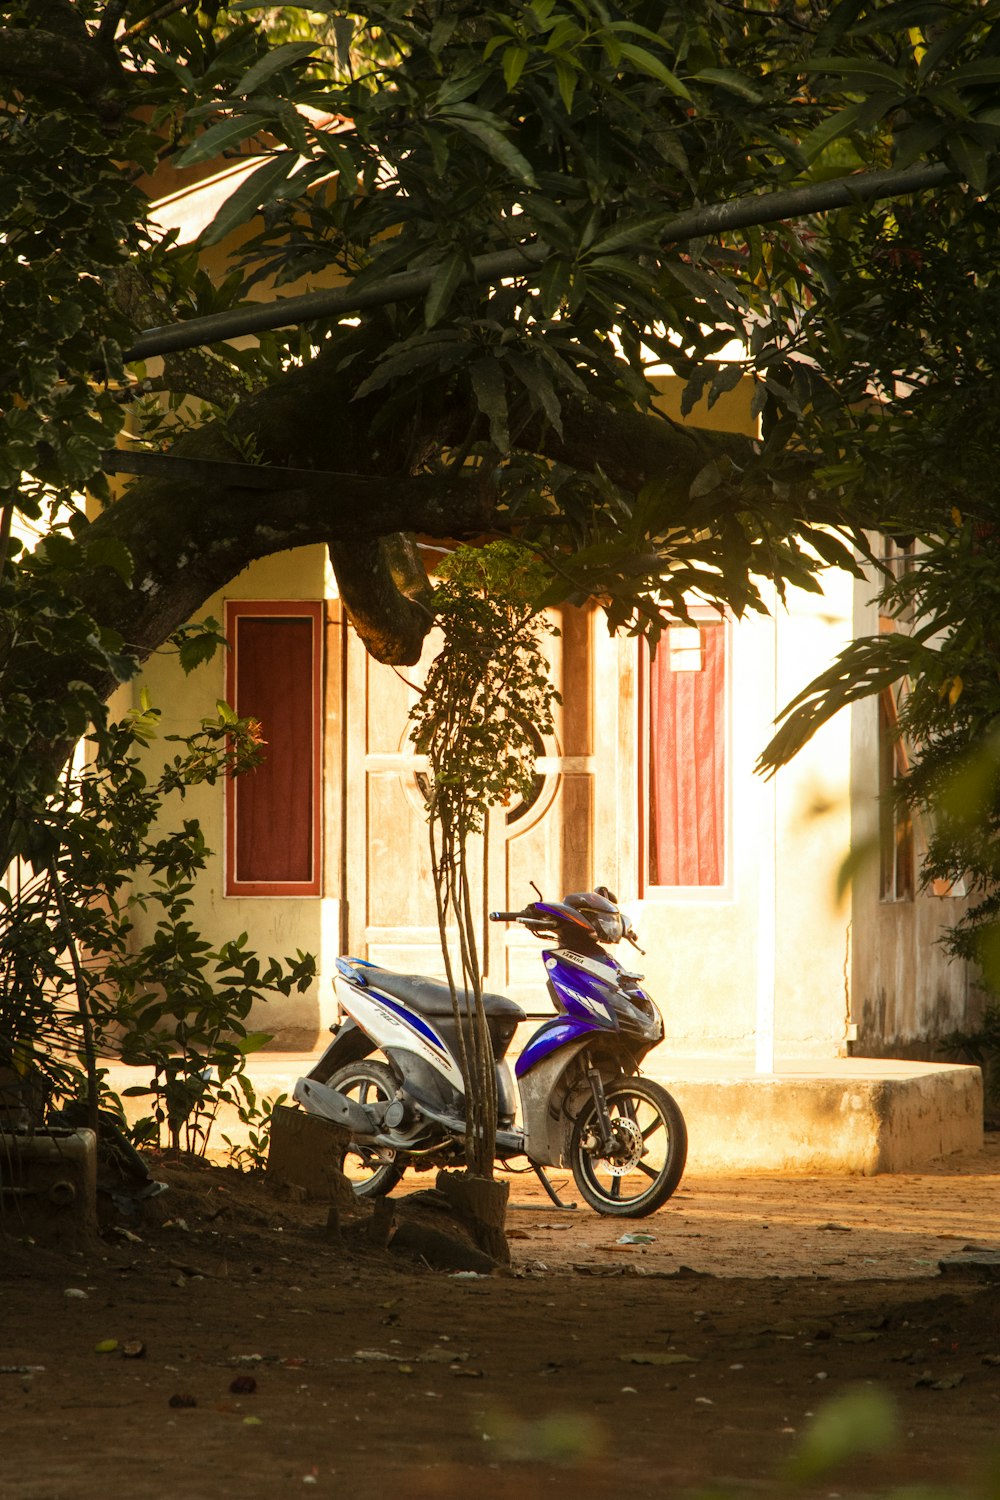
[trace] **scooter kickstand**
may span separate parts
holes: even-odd
[[[579,1206],[575,1203],[566,1203],[561,1200],[542,1167],[532,1162],[532,1168],[552,1203],[559,1209],[570,1211],[575,1211]]]

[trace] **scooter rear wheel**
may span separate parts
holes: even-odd
[[[356,1143],[346,1151],[343,1168],[350,1180],[355,1196],[361,1200],[388,1195],[400,1180],[404,1169],[396,1164],[394,1154],[381,1148],[368,1148]],[[334,1071],[326,1082],[343,1094],[361,1104],[389,1101],[395,1097],[398,1085],[388,1065],[376,1061],[358,1060]]]
[[[687,1155],[687,1134],[684,1119],[676,1102],[663,1086],[641,1077],[628,1077],[606,1085],[604,1091],[613,1134],[611,1149],[602,1149],[602,1134],[596,1104],[590,1103],[578,1118],[571,1137],[571,1167],[578,1190],[591,1207],[605,1215],[639,1218],[652,1213],[670,1197],[681,1180]]]

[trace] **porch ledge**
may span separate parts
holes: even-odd
[[[688,1172],[693,1175],[785,1173],[791,1175],[862,1175],[912,1171],[950,1153],[981,1150],[983,1103],[980,1069],[965,1065],[862,1058],[781,1061],[773,1074],[755,1074],[752,1062],[714,1057],[678,1058],[653,1053],[644,1071],[670,1089],[685,1115],[689,1134]],[[249,1059],[248,1070],[258,1094],[291,1095],[295,1080],[310,1069],[319,1054],[263,1051]],[[240,1141],[247,1134],[231,1110],[221,1112],[208,1153],[217,1159],[223,1155],[222,1131]],[[148,1080],[149,1071],[111,1065],[108,1082],[117,1089]],[[142,1115],[148,1107],[142,1099],[125,1099],[130,1117]]]
[[[714,1059],[655,1060],[651,1072],[675,1097],[687,1120],[689,1136],[688,1171],[695,1175],[778,1172],[799,1175],[844,1174],[863,1175],[914,1170],[951,1153],[981,1150],[983,1134],[982,1075],[977,1067],[879,1059],[849,1058],[781,1062],[773,1074],[756,1074],[750,1065]]]

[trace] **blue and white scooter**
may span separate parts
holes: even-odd
[[[603,949],[625,938],[639,947],[611,892],[603,887],[554,902],[539,899],[518,912],[491,912],[491,921],[515,922],[553,945],[541,949],[548,989],[557,1014],[541,1023],[515,1062],[516,1094],[505,1054],[524,1010],[500,994],[483,994],[483,1004],[495,1059],[498,1108],[496,1157],[503,1165],[525,1156],[555,1203],[560,1202],[543,1169],[569,1166],[583,1199],[598,1212],[632,1218],[651,1214],[671,1196],[682,1177],[687,1151],[686,1125],[674,1098],[660,1085],[639,1075],[640,1060],[663,1038],[663,1020],[655,1002],[638,986],[642,976],[622,966]],[[360,959],[337,958],[336,994],[342,1016],[332,1040],[309,1074],[297,1081],[293,1096],[306,1109],[350,1130],[349,1168],[359,1198],[389,1193],[408,1167],[456,1166],[464,1160],[465,1099],[457,1021],[448,985],[423,976],[398,974]],[[470,1027],[469,1006],[461,996],[462,1027]]]

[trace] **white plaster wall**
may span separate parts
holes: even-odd
[[[713,1053],[755,1059],[760,1024],[773,1024],[775,1059],[843,1055],[849,1018],[845,968],[849,941],[849,910],[835,896],[837,872],[849,849],[849,727],[846,721],[829,726],[770,784],[754,772],[755,761],[771,734],[775,703],[782,705],[844,646],[850,624],[851,582],[832,576],[823,597],[795,591],[775,621],[752,617],[731,627],[729,875],[725,889],[672,896],[662,891],[629,905],[638,921],[649,988],[663,1007],[668,1028],[663,1052],[681,1056]],[[773,874],[766,847],[774,837]]]
[[[880,901],[877,844],[878,814],[878,704],[874,697],[859,704],[852,713],[852,787],[855,843],[872,851],[855,876],[852,894],[854,921],[852,992],[852,1020],[857,1028],[856,1055],[936,1055],[936,1038],[952,1030],[976,1025],[983,998],[967,965],[949,959],[939,941],[947,928],[959,920],[967,902],[963,896],[938,896],[920,889],[911,901]],[[857,635],[877,634],[879,622],[874,583],[867,579],[855,589],[854,621]],[[916,836],[918,863],[922,852],[922,829],[918,822]]]

